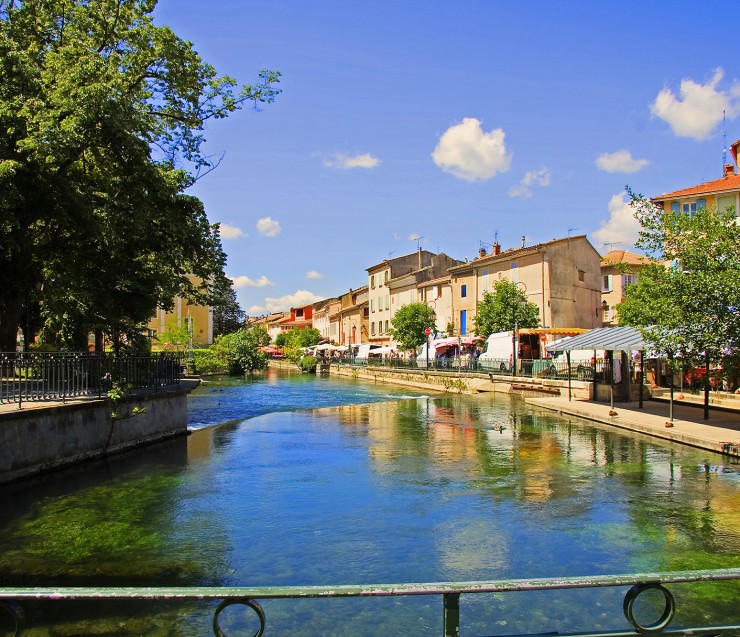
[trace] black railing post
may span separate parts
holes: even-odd
[[[460,617],[460,606],[459,602],[460,598],[460,593],[447,593],[443,595],[443,633],[444,637],[459,637],[460,633],[459,629]]]

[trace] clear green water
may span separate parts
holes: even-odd
[[[0,490],[0,578],[3,585],[307,585],[458,581],[740,567],[740,467],[719,455],[663,444],[537,410],[500,396],[424,396],[400,387],[273,372],[254,381],[226,381],[200,387],[190,398],[191,437]],[[625,589],[605,589],[593,592],[582,591],[465,596],[462,602],[461,635],[488,635],[550,630],[603,630],[628,628],[620,609]],[[441,635],[440,597],[265,602],[268,635]],[[152,603],[88,604],[59,602],[29,607],[29,635],[208,635],[214,604]],[[675,585],[678,608],[675,624],[737,621],[740,587],[730,584]],[[235,634],[249,634],[240,615],[226,617]]]

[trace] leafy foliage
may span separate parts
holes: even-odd
[[[669,359],[678,358],[684,364],[723,360],[727,346],[737,346],[740,333],[740,232],[734,210],[721,213],[715,210],[699,209],[693,217],[683,213],[669,213],[627,188],[634,213],[641,225],[640,238],[637,244],[649,257],[670,265],[653,264],[641,270],[638,282],[628,287],[623,302],[616,307],[621,323],[639,327],[656,352]]]
[[[223,286],[215,290],[215,296],[211,303],[213,307],[213,328],[214,338],[222,334],[232,333],[240,329],[243,325],[246,314],[237,301],[236,292],[230,279],[227,279],[225,287]]]
[[[315,373],[318,363],[318,359],[314,356],[305,356],[300,359],[299,364],[302,371],[311,373]]]
[[[414,350],[427,341],[426,329],[436,333],[435,315],[434,310],[424,303],[417,302],[402,306],[396,313],[391,322],[390,334],[403,350]]]
[[[297,349],[303,347],[311,347],[318,344],[321,340],[321,335],[319,330],[314,328],[298,329],[295,328],[277,335],[275,342],[275,346],[284,348]]]
[[[239,89],[234,79],[220,75],[168,27],[153,25],[153,0],[49,0],[45,2],[0,0],[0,225],[3,238],[0,261],[5,283],[0,288],[0,350],[14,348],[15,334],[31,292],[44,283],[39,301],[48,333],[58,334],[67,346],[84,347],[89,330],[108,332],[117,345],[155,313],[157,305],[167,309],[176,295],[204,304],[224,282],[224,256],[217,225],[210,225],[200,200],[182,193],[215,163],[201,150],[205,122],[224,117],[246,104],[272,102],[280,73],[261,71],[257,84]]]
[[[479,336],[486,338],[492,333],[510,330],[516,324],[518,328],[533,328],[539,326],[539,309],[536,304],[528,302],[524,293],[515,283],[507,279],[502,279],[495,282],[493,291],[484,293],[475,318],[475,333]]]

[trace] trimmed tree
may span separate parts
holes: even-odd
[[[485,292],[481,301],[478,306],[477,314],[474,320],[476,335],[485,338],[494,333],[513,329],[515,324],[519,328],[533,328],[539,326],[539,309],[537,305],[527,301],[524,292],[513,282],[507,279],[502,279],[494,283],[494,288],[492,292]]]
[[[433,309],[424,303],[417,302],[402,306],[395,314],[391,322],[390,334],[403,350],[415,350],[427,341],[426,329],[435,332],[437,328],[435,323],[436,317]]]

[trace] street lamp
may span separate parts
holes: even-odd
[[[519,307],[523,311],[526,306],[526,299],[514,299],[512,305],[513,322],[512,345],[512,376],[517,376],[517,352],[518,330],[518,311]],[[515,290],[520,286],[524,287],[522,291],[526,294],[527,288],[525,284],[521,282],[515,282]]]
[[[427,327],[425,330],[426,340],[426,368],[429,369],[429,359],[430,339],[431,329]],[[431,308],[434,316],[435,316],[435,327],[436,325],[436,301],[425,301],[426,305]]]

